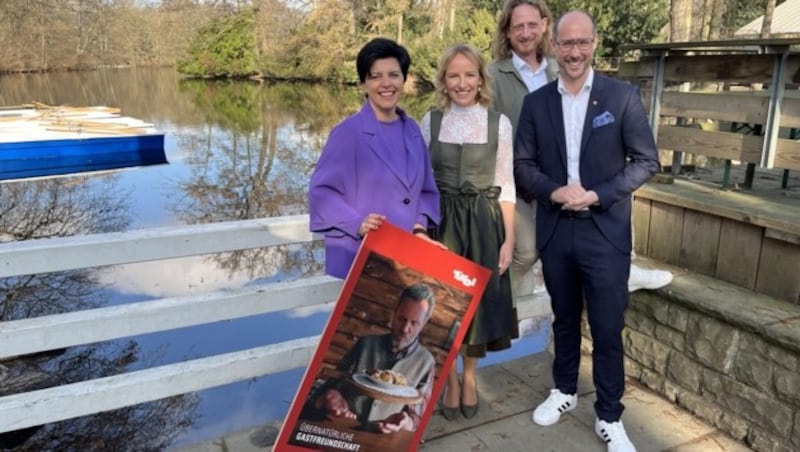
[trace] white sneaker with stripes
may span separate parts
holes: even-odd
[[[621,421],[609,422],[597,419],[595,425],[595,432],[607,445],[607,452],[636,452],[635,447],[629,439],[626,433],[623,425]]]
[[[576,394],[569,395],[563,393],[557,389],[552,389],[547,399],[538,406],[534,411],[532,417],[534,423],[543,426],[548,426],[558,422],[562,414],[577,408],[578,398]]]

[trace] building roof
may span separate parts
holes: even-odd
[[[780,35],[800,35],[800,0],[787,0],[776,7],[773,16],[770,32],[771,36]],[[764,16],[763,15],[734,32],[734,37],[754,36],[758,36],[761,31]]]

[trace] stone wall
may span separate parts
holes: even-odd
[[[641,291],[633,293],[627,314],[624,338],[627,356],[626,371],[628,375],[758,451],[800,451],[800,306],[790,304],[705,276],[689,272],[676,275],[672,285],[657,291]]]

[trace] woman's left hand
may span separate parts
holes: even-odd
[[[377,230],[387,218],[383,215],[375,213],[371,213],[366,216],[359,227],[358,231],[359,237],[364,237],[369,231],[373,230]]]
[[[500,246],[499,257],[499,261],[498,266],[499,274],[501,275],[508,269],[512,262],[513,256],[513,241],[507,240]]]

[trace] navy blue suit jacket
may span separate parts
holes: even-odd
[[[660,169],[656,145],[640,97],[640,90],[633,85],[595,73],[586,115],[581,143],[580,162],[580,177],[583,188],[597,192],[599,205],[590,208],[593,220],[607,240],[622,252],[631,253],[631,194]],[[525,96],[519,121],[514,148],[514,173],[517,189],[537,199],[537,247],[540,251],[547,246],[558,222],[561,205],[553,203],[550,198],[552,192],[567,183],[567,157],[561,96],[555,81]]]

